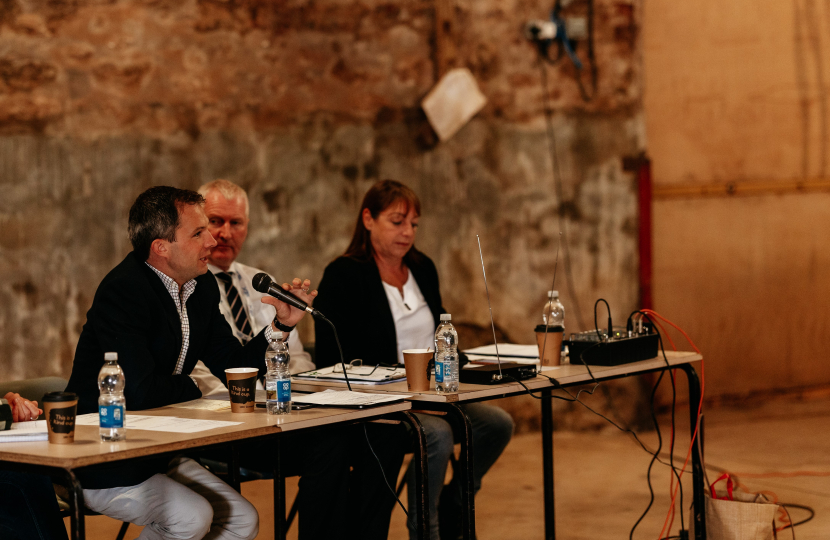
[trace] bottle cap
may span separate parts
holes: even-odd
[[[283,332],[279,330],[271,333],[271,338],[269,343],[273,343],[279,341],[283,341],[285,336]]]
[[[559,295],[558,291],[556,290],[550,290],[552,291],[548,291],[548,297],[551,298],[558,297]]]
[[[446,313],[440,315],[440,321],[451,321],[451,314],[446,314]]]
[[[117,352],[106,352],[105,355],[105,361],[117,361],[118,357]]]

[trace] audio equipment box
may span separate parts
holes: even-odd
[[[517,380],[524,380],[534,378],[536,374],[536,364],[521,364],[513,362],[501,362],[501,373],[498,364],[488,364],[472,367],[466,367],[460,370],[460,382],[470,384],[497,384],[513,382]]]
[[[638,334],[630,337],[617,335],[608,340],[604,334],[601,338],[594,330],[577,334],[572,334],[571,339],[564,342],[568,346],[571,365],[585,365],[614,366],[649,359],[656,357],[658,352],[658,334]]]

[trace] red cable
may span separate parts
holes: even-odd
[[[701,394],[696,417],[696,423],[687,454],[682,467],[678,475],[678,484],[673,488],[670,508],[660,532],[659,538],[663,537],[666,527],[670,520],[674,515],[676,508],[676,501],[680,485],[680,482],[688,464],[700,426],[700,418],[702,410],[704,391],[704,364],[701,358]],[[679,331],[698,354],[702,354],[700,351],[685,331],[684,331],[674,323],[652,310],[644,308],[641,312],[654,316],[667,323]]]
[[[673,454],[675,435],[675,429],[674,422],[672,422],[671,427],[670,448]],[[671,519],[668,526],[668,530],[671,531],[674,521],[676,514],[676,506],[672,504],[671,511]],[[673,468],[669,471],[670,477],[670,492],[674,491],[674,484],[675,476]],[[670,376],[672,377],[672,381],[673,387],[676,383],[676,370],[670,370]]]

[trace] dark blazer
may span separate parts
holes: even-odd
[[[157,274],[134,254],[130,254],[105,277],[97,290],[80,337],[67,390],[79,394],[78,414],[96,412],[99,393],[96,376],[104,363],[104,352],[116,351],[126,379],[125,396],[128,410],[140,410],[158,407],[199,398],[201,393],[189,375],[198,360],[202,360],[212,373],[225,382],[224,369],[234,367],[255,367],[265,372],[264,355],[268,343],[261,332],[243,348],[234,336],[219,308],[219,291],[215,278],[209,273],[197,277],[195,290],[186,303],[190,332],[190,342],[181,375],[173,375],[182,344],[181,322],[174,301]]]
[[[181,375],[173,375],[182,344],[181,322],[174,301],[157,274],[134,254],[130,254],[107,275],[98,287],[79,340],[67,391],[79,394],[78,414],[96,412],[99,394],[97,378],[104,361],[104,352],[116,351],[125,376],[125,395],[127,410],[142,410],[200,398],[201,393],[189,375],[198,360],[202,360],[212,373],[225,382],[224,369],[234,367],[256,367],[265,373],[264,354],[268,343],[261,332],[244,347],[234,336],[219,308],[219,289],[215,279],[209,272],[196,278],[196,288],[186,303],[190,332],[190,342]],[[98,489],[110,487],[137,485],[157,472],[165,472],[164,463],[151,460],[127,468],[118,464],[97,469],[81,478],[85,488]]]
[[[314,307],[324,314],[336,327],[346,362],[360,357],[365,364],[397,364],[397,344],[394,320],[377,266],[373,259],[362,261],[346,257],[340,257],[327,266],[318,289],[318,295],[314,302]],[[408,265],[432,313],[436,329],[441,314],[446,312],[442,306],[437,271],[433,262],[423,254],[419,254],[419,262]],[[331,327],[323,322],[315,321],[315,362],[318,367],[330,366],[340,361],[340,356]]]

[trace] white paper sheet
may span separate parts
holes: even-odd
[[[533,359],[529,358],[519,357],[500,355],[500,357],[474,354],[466,354],[470,362],[480,364],[497,364],[499,359],[503,362],[511,362],[519,364],[535,365],[539,366],[540,362],[538,358]]]
[[[87,413],[89,414],[79,415],[76,418],[76,426],[84,425],[85,426],[97,426],[99,417],[98,413]]]
[[[409,395],[389,394],[379,394],[344,391],[328,390],[312,394],[292,396],[292,401],[299,403],[333,406],[355,407],[368,406],[397,401],[410,397]]]
[[[46,420],[13,423],[9,430],[0,431],[0,443],[9,442],[44,441],[48,439]]]
[[[542,366],[540,371],[544,372],[547,371],[554,371],[559,369],[563,366],[560,365],[558,366]]]
[[[505,344],[498,344],[498,352],[500,357],[518,357],[523,358],[538,359],[539,355],[539,350],[537,345],[528,345],[504,343]],[[491,344],[463,351],[468,354],[491,356],[496,356],[496,346]]]
[[[160,416],[138,415],[127,413],[126,418],[126,426],[128,430],[135,429],[152,431],[186,433],[194,433],[222,427],[232,426],[242,424],[238,422],[189,419],[170,416]],[[75,425],[85,425],[98,426],[98,416],[96,412],[77,417]]]
[[[201,398],[196,400],[170,405],[173,408],[182,408],[198,410],[204,410],[217,411],[230,409],[231,405],[229,399],[222,400],[208,399]]]

